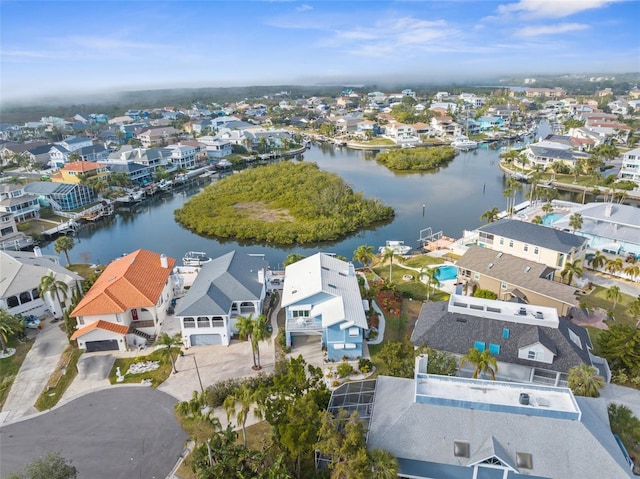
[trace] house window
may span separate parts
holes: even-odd
[[[348,333],[349,337],[358,337],[359,335],[359,328],[358,328],[352,327],[354,328],[349,328]]]
[[[500,238],[500,245],[504,245],[504,238]]]
[[[501,288],[504,290],[508,289],[507,288],[507,282],[503,282],[505,281],[501,282]]]
[[[531,350],[529,350],[528,353],[527,358],[531,360],[535,360],[537,357],[537,353],[535,351]]]
[[[303,311],[297,310],[293,310],[292,313],[294,318],[303,317],[309,317],[310,313],[310,311],[308,310],[301,310]]]
[[[199,328],[203,328],[210,327],[209,317],[198,317],[197,320],[197,327]]]
[[[512,247],[514,246],[514,244],[513,240],[510,240],[509,243],[509,247],[513,248]]]
[[[490,353],[494,355],[499,355],[500,353],[500,345],[492,343],[490,343],[489,348]]]
[[[503,337],[504,339],[508,339],[510,336],[510,332],[509,328],[503,328]]]
[[[122,315],[120,313],[116,313],[116,321],[118,322],[122,322]]]
[[[80,316],[76,319],[78,320],[78,324],[80,325],[84,325],[85,323],[84,318],[81,316]]]
[[[474,278],[475,280],[479,280],[480,278],[480,277],[479,273],[474,273]]]
[[[485,342],[477,341],[475,341],[474,344],[474,348],[481,352],[485,350],[486,347]]]
[[[523,248],[525,252],[527,252],[529,248],[529,245],[527,244],[525,244]]]
[[[195,319],[190,317],[183,319],[183,327],[186,328],[195,328]]]

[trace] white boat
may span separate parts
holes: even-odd
[[[214,166],[217,168],[230,168],[232,165],[233,164],[229,161],[224,159],[219,161],[218,161],[216,165]]]
[[[395,254],[403,255],[407,254],[412,250],[411,246],[405,245],[403,241],[399,241],[387,240],[385,246],[381,246],[378,250],[380,254],[385,254],[387,250],[393,250]]]
[[[461,150],[469,150],[474,149],[478,147],[478,143],[476,141],[472,140],[465,136],[460,136],[453,139],[451,146]]]
[[[212,260],[205,252],[190,251],[185,254],[182,260],[184,266],[201,266],[206,263],[210,262]]]

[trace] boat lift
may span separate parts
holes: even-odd
[[[442,230],[435,233],[434,234],[431,227],[427,227],[427,228],[420,230],[419,234],[420,236],[418,240],[420,247],[423,247],[429,243],[439,240],[443,237],[443,232]]]

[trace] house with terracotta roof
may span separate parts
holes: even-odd
[[[173,300],[176,277],[172,274],[176,260],[167,256],[146,250],[141,249],[115,260],[109,264],[89,291],[72,312],[71,316],[76,318],[78,328],[70,338],[78,341],[78,347],[89,352],[111,350],[124,351],[132,347],[137,347],[154,340],[167,316],[166,310]]]
[[[109,174],[109,170],[106,164],[84,161],[75,161],[64,165],[57,173],[51,176],[52,182],[64,183],[79,184],[82,177],[97,177],[104,180]]]

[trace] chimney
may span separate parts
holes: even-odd
[[[262,268],[258,270],[258,279],[259,283],[264,284],[265,284],[265,272],[264,268]]]
[[[160,261],[161,267],[167,269],[168,267],[168,260],[166,255],[165,254],[161,254],[160,257]]]

